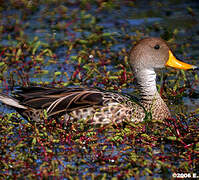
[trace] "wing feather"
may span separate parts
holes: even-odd
[[[24,106],[28,106],[37,109],[47,109],[48,116],[49,115],[53,115],[58,114],[65,111],[65,112],[69,112],[76,109],[80,108],[89,107],[95,105],[102,105],[103,103],[103,92],[102,92],[97,89],[92,88],[88,89],[80,88],[63,88],[59,89],[57,88],[53,88],[29,87],[27,88],[21,88],[16,95],[16,97]]]

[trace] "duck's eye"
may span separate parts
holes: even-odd
[[[158,44],[154,46],[154,49],[158,50],[160,47]]]

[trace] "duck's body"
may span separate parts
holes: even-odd
[[[139,122],[144,120],[145,119],[150,118],[158,120],[168,118],[170,117],[170,113],[168,108],[167,106],[161,98],[160,96],[155,99],[143,99],[139,101],[135,100],[137,99],[132,99],[132,97],[110,92],[100,92],[102,96],[102,104],[96,105],[75,110],[65,116],[66,120],[68,120],[72,117],[72,120],[81,118],[82,119],[87,119],[89,123],[98,124],[121,123],[119,122],[126,121]]]
[[[130,55],[130,63],[133,71],[134,71],[140,93],[140,99],[135,101],[129,96],[116,93],[103,91],[98,89],[88,88],[63,88],[59,89],[55,88],[44,88],[36,87],[22,88],[13,98],[3,94],[0,94],[0,101],[15,108],[22,116],[33,121],[40,122],[42,118],[44,109],[46,110],[48,117],[64,115],[65,121],[73,121],[77,119],[85,119],[88,123],[98,124],[117,123],[128,120],[136,122],[143,121],[146,116],[150,115],[152,119],[164,119],[171,116],[168,108],[158,92],[156,86],[156,74],[154,70],[156,68],[161,68],[166,65],[184,69],[195,69],[196,67],[179,61],[174,57],[166,43],[161,38],[145,38],[132,48]]]
[[[124,121],[131,121],[136,122],[143,121],[146,116],[148,117],[152,116],[153,119],[161,119],[168,118],[170,114],[169,110],[166,105],[162,99],[158,94],[150,99],[148,97],[139,100],[127,95],[111,92],[101,90],[92,88],[61,88],[63,89],[53,88],[30,87],[26,88],[21,88],[18,92],[16,96],[12,100],[13,102],[9,101],[11,105],[14,101],[15,108],[21,115],[27,119],[29,118],[33,121],[37,122],[41,122],[43,118],[44,109],[47,111],[48,117],[60,117],[62,114],[66,121],[72,121],[80,119],[84,119],[88,122],[94,124],[107,124],[112,122],[117,123]],[[0,98],[3,102],[7,101],[8,102],[7,98],[11,98],[0,93]]]

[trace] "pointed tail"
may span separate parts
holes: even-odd
[[[10,106],[21,109],[26,109],[28,108],[20,104],[18,100],[11,97],[7,95],[0,93],[0,101],[5,104],[9,106]]]

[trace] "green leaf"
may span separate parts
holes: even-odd
[[[176,141],[178,139],[174,136],[170,136],[166,138],[169,140]]]
[[[5,63],[4,62],[0,62],[0,66],[3,66]]]
[[[47,114],[47,110],[45,108],[43,112],[45,118],[47,119],[48,115]]]
[[[111,80],[118,79],[118,76],[110,76],[109,79]]]
[[[21,48],[20,50],[19,48],[16,54],[16,60],[18,60],[22,52]]]
[[[36,50],[37,50],[41,43],[39,40],[38,42],[36,42],[35,46],[34,46],[32,54],[35,55]]]
[[[142,134],[141,136],[146,138],[150,138],[149,135],[145,134]]]
[[[86,64],[82,67],[88,71],[92,68],[87,64]]]
[[[81,40],[77,41],[81,44],[87,44],[89,42],[86,40],[79,39]]]
[[[62,72],[58,71],[53,73],[55,74],[53,75],[58,76],[62,74],[60,73]]]
[[[53,55],[52,51],[50,49],[46,49],[41,52],[44,54],[48,53],[47,54],[52,57]]]
[[[149,173],[150,174],[152,174],[152,172],[149,168],[145,168],[145,171]]]
[[[33,137],[32,144],[35,145],[37,141],[35,137],[34,139]]]
[[[72,56],[70,57],[72,61],[75,61],[77,58],[77,56]]]
[[[103,33],[102,36],[104,37],[111,36],[111,33]]]

